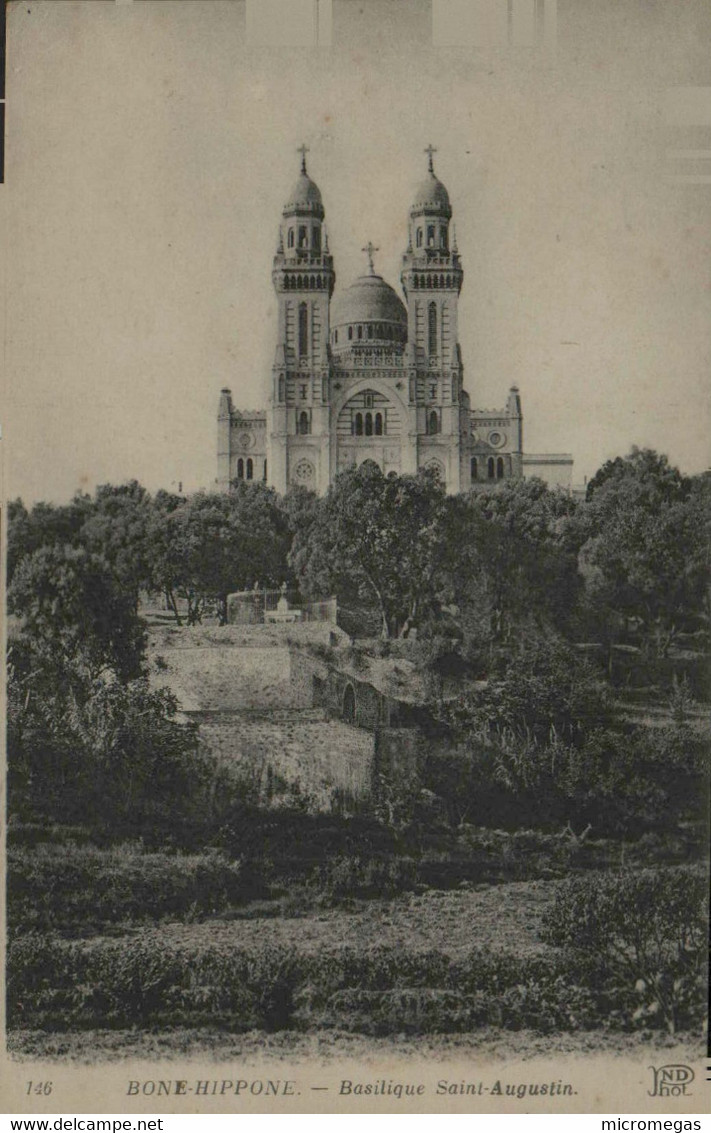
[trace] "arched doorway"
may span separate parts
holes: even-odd
[[[350,683],[346,685],[343,696],[342,718],[344,722],[351,724],[355,724],[355,693],[352,685]]]

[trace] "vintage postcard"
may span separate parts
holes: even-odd
[[[6,9],[3,434],[7,770],[4,1109],[14,1112],[702,1113],[708,1108],[707,1001],[711,473],[710,468],[711,10],[706,0],[177,0],[9,0]]]

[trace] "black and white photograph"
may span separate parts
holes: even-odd
[[[5,679],[5,1043],[1,1099],[13,1113],[702,1113],[708,1110],[709,785],[711,760],[711,6],[699,0],[8,0],[4,97],[2,478]]]

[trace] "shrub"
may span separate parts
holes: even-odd
[[[107,850],[69,844],[41,846],[31,848],[9,846],[7,870],[8,898],[8,921],[12,930],[60,928],[82,928],[128,920],[144,920],[164,916],[185,918],[219,911],[232,904],[241,903],[255,894],[254,880],[245,878],[240,862],[231,862],[219,852],[188,855],[141,852],[140,848],[125,845]]]
[[[152,933],[118,941],[74,942],[31,935],[12,941],[8,954],[8,1026],[72,1029],[103,1027],[195,1026],[208,1025],[235,1033],[243,1030],[330,1027],[370,1034],[458,1032],[486,1025],[509,1029],[531,1028],[544,1032],[577,1030],[600,1026],[627,1027],[634,1025],[635,991],[628,987],[622,996],[612,968],[602,960],[577,952],[529,958],[478,950],[458,962],[440,951],[419,952],[401,948],[346,949],[307,955],[271,945],[249,949],[223,945],[204,947],[167,945]],[[659,1014],[646,1014],[645,1025],[662,1026]],[[702,1007],[697,1001],[688,1021],[694,1021]]]
[[[418,879],[417,863],[411,858],[391,855],[381,857],[348,855],[328,859],[315,869],[309,883],[320,890],[327,900],[337,901],[357,897],[385,897],[394,895],[415,887]]]
[[[294,992],[304,964],[290,951],[269,946],[255,953],[236,948],[191,949],[166,945],[149,936],[119,941],[102,941],[89,945],[30,934],[12,941],[8,950],[7,1012],[9,1025],[70,1029],[162,1025],[213,1025],[234,1031],[261,1027],[272,1031],[290,1025]]]
[[[583,957],[597,957],[605,966],[608,984],[617,991],[622,1013],[635,1024],[663,1024],[671,1034],[680,1029],[698,1024],[703,1008],[704,954],[707,937],[707,879],[700,868],[679,867],[656,870],[628,871],[615,875],[594,875],[572,880],[559,889],[553,906],[544,919],[543,935],[550,943],[564,947]]]

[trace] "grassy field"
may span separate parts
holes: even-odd
[[[523,957],[550,951],[537,937],[541,919],[555,892],[555,883],[532,881],[449,891],[429,891],[423,894],[409,894],[393,899],[362,902],[352,911],[338,908],[306,913],[299,916],[254,915],[260,908],[240,910],[230,921],[218,917],[194,924],[171,922],[152,928],[136,930],[144,940],[153,935],[170,944],[191,946],[225,944],[247,948],[268,943],[292,947],[299,952],[314,953],[352,946],[366,948],[373,945],[406,946],[412,950],[438,949],[453,957],[462,956],[475,947],[488,947]]]

